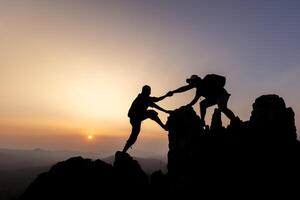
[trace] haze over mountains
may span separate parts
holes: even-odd
[[[51,151],[40,149],[29,150],[15,149],[10,149],[0,148],[0,200],[13,199],[23,193],[26,188],[40,173],[44,172],[49,170],[51,166],[60,161],[65,160],[71,157],[75,156],[79,156],[86,157],[94,159],[101,158],[105,161],[109,163],[113,163],[114,157],[112,156],[104,157],[100,157],[101,155],[91,152],[60,151]],[[165,159],[159,157],[155,158],[140,158],[134,158],[137,159],[141,165],[144,171],[149,174],[158,169],[166,170],[166,163]]]

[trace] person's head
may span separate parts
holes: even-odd
[[[187,79],[186,80],[187,83],[190,84],[190,85],[195,83],[201,80],[203,80],[197,75],[191,75],[191,77]]]
[[[148,96],[151,94],[151,87],[147,85],[144,85],[142,89],[142,94]]]

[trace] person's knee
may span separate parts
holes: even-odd
[[[153,120],[157,120],[158,118],[158,113],[155,111],[149,111],[148,114],[148,118],[152,119]]]
[[[154,116],[149,116],[150,119],[154,121],[158,121],[159,119],[160,118],[156,115],[152,115]]]
[[[221,112],[223,112],[227,117],[231,119],[235,117],[234,113],[232,112],[233,111],[226,107],[223,107],[222,110],[220,107]]]

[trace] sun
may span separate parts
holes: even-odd
[[[91,135],[89,135],[87,136],[88,140],[92,140],[93,138],[93,136]]]

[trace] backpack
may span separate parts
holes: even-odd
[[[210,86],[212,88],[222,88],[224,87],[226,82],[226,78],[224,76],[213,74],[209,74],[207,75],[203,78],[203,82],[204,81],[206,85]]]

